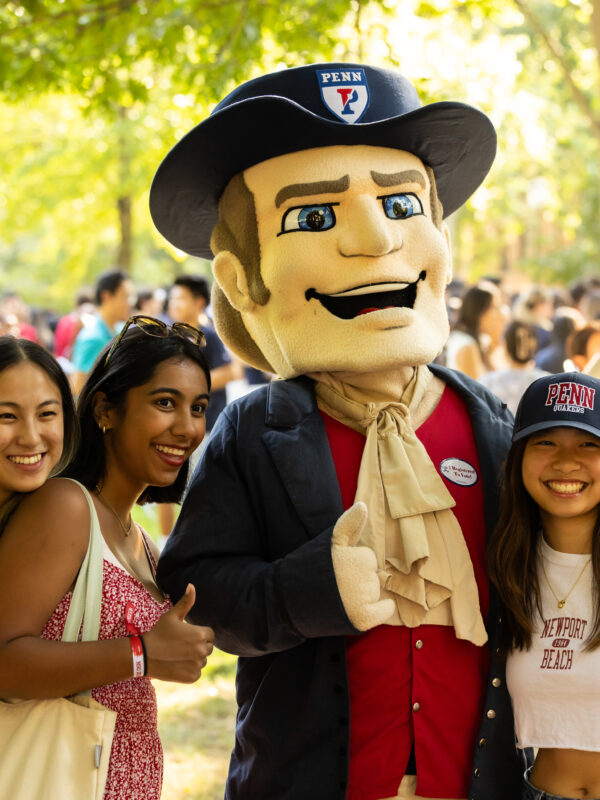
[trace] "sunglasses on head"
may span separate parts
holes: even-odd
[[[134,325],[150,336],[161,338],[167,338],[173,333],[190,341],[201,348],[205,345],[205,337],[203,332],[197,328],[186,323],[176,322],[170,325],[158,319],[152,317],[141,315],[134,315],[127,320],[113,342],[104,360],[104,367],[106,367],[112,355],[128,329]]]

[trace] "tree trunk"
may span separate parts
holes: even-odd
[[[119,246],[117,258],[117,267],[126,272],[130,272],[132,264],[132,227],[131,196],[120,196],[117,201],[121,236]]]
[[[592,29],[596,50],[598,64],[600,69],[600,0],[592,0],[592,13],[591,17],[592,25]]]
[[[129,164],[130,160],[127,137],[128,112],[126,107],[120,105],[118,109],[119,123],[118,146],[119,174],[119,189],[121,193],[117,199],[117,205],[120,229],[120,240],[116,262],[119,269],[130,273],[132,265],[132,207],[131,196],[122,190],[128,185]]]

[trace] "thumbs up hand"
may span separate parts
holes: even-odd
[[[185,618],[195,603],[196,592],[193,584],[188,584],[185,593],[175,605],[163,615],[152,629],[144,635],[147,657],[147,674],[151,677],[163,680],[190,683],[197,680],[213,649],[214,633],[212,628],[185,623]]]
[[[353,625],[359,630],[364,631],[383,623],[394,613],[395,605],[392,599],[380,599],[380,583],[377,572],[377,564],[375,555],[371,548],[364,546],[356,546],[366,522],[368,513],[366,505],[358,501],[339,518],[333,530],[332,543],[332,559],[339,592],[346,612]]]
[[[185,621],[185,618],[194,605],[196,594],[194,584],[189,583],[184,594],[168,613],[172,614],[178,618],[181,622]]]

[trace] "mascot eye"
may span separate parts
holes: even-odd
[[[336,220],[332,205],[308,205],[289,209],[285,214],[282,220],[282,229],[280,233],[285,233],[295,231],[301,231],[318,232],[327,230],[331,228],[335,225]]]
[[[397,194],[381,197],[385,214],[389,218],[395,220],[402,219],[406,219],[414,215],[423,215],[423,209],[419,198],[413,194]]]

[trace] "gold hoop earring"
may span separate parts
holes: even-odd
[[[102,426],[102,430],[103,436],[106,432],[106,428],[103,424]]]

